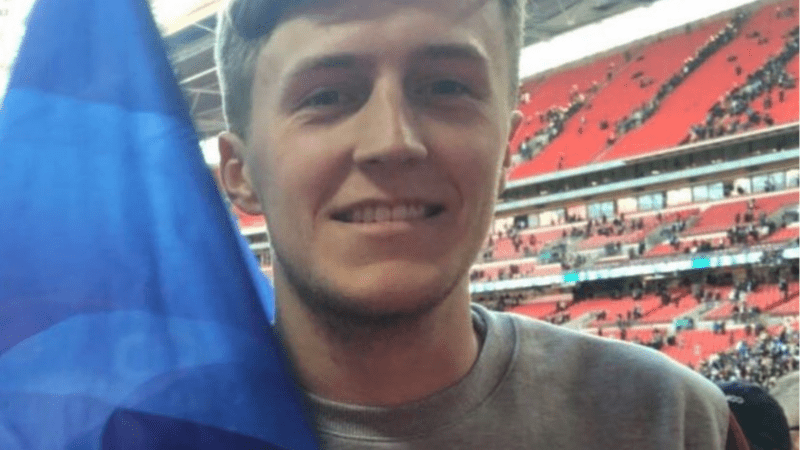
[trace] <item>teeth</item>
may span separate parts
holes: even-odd
[[[391,220],[395,221],[399,221],[406,220],[407,216],[408,208],[404,205],[399,205],[392,208],[391,213]]]
[[[370,207],[367,207],[363,208],[363,222],[366,223],[370,223],[375,221],[375,208]]]
[[[346,222],[363,223],[418,220],[433,216],[442,211],[444,209],[439,205],[434,206],[428,205],[417,204],[404,204],[392,206],[383,205],[373,206],[366,206],[338,214],[339,220]]]
[[[410,205],[408,209],[408,213],[409,217],[416,218],[422,218],[424,215],[425,209],[423,205],[418,204],[416,205]]]
[[[375,222],[383,222],[391,220],[391,209],[386,206],[379,206],[375,208]]]

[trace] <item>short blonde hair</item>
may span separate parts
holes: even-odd
[[[222,99],[223,113],[229,130],[246,140],[248,136],[251,110],[251,96],[257,58],[260,50],[283,19],[288,9],[308,7],[325,0],[230,0],[227,6],[219,14],[217,24],[217,36],[215,48],[215,58]],[[512,104],[516,104],[518,83],[519,57],[521,47],[524,16],[524,0],[495,0],[501,3],[505,25],[505,39],[509,54],[509,71]]]

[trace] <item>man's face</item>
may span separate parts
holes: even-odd
[[[466,287],[468,269],[479,250],[492,217],[510,126],[511,111],[507,53],[500,2],[455,2],[447,0],[397,1],[356,0],[297,14],[279,25],[259,53],[253,89],[250,131],[242,156],[245,170],[263,207],[276,257],[276,286],[287,285],[293,292],[313,292],[334,307],[375,316],[420,311],[448,296],[457,286]]]

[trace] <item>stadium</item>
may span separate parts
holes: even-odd
[[[509,140],[510,164],[489,233],[469,273],[472,301],[492,309],[512,312],[596,336],[651,347],[717,382],[744,381],[779,389],[786,374],[796,377],[800,364],[800,267],[800,124],[798,7],[793,0],[688,1],[682,0],[528,0],[518,106],[523,123]],[[216,13],[224,0],[203,0],[167,20],[153,4],[179,84],[188,103],[207,165],[218,176],[217,134],[226,129],[214,56]],[[227,205],[263,272],[272,276],[270,240],[263,217],[249,215]],[[214,198],[214,184],[200,161],[210,192]],[[789,424],[797,426],[796,402]],[[228,220],[221,202],[218,217]],[[0,17],[9,13],[0,5]]]
[[[498,203],[493,229],[471,272],[473,300],[496,309],[503,309],[602,336],[651,346],[717,380],[739,378],[770,386],[781,374],[798,369],[798,91],[798,11],[793,1],[757,1],[677,15],[637,31],[630,23],[651,23],[676,5],[664,0],[656,2],[563,0],[562,2],[528,2],[519,109],[525,121],[510,142],[513,159],[506,187]],[[213,56],[216,1],[206,1],[165,28],[166,39],[211,167],[215,168],[213,136],[225,129]],[[270,246],[263,219],[235,211],[242,232],[266,273],[270,273]],[[770,367],[750,367],[741,359],[776,351]],[[593,36],[605,38],[576,48]]]

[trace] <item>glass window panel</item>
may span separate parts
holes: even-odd
[[[782,190],[786,188],[786,180],[784,172],[776,172],[769,175],[769,180],[774,190]]]
[[[787,181],[786,183],[788,187],[798,187],[800,184],[800,171],[796,169],[792,169],[786,172],[786,177]]]
[[[752,177],[752,190],[754,193],[763,192],[766,190],[766,186],[768,177],[765,175],[761,175]]]
[[[708,200],[720,200],[724,198],[724,191],[723,182],[718,182],[720,183],[715,183],[708,186]]]
[[[693,202],[703,202],[708,201],[708,188],[705,184],[700,186],[695,186],[692,188]]]

